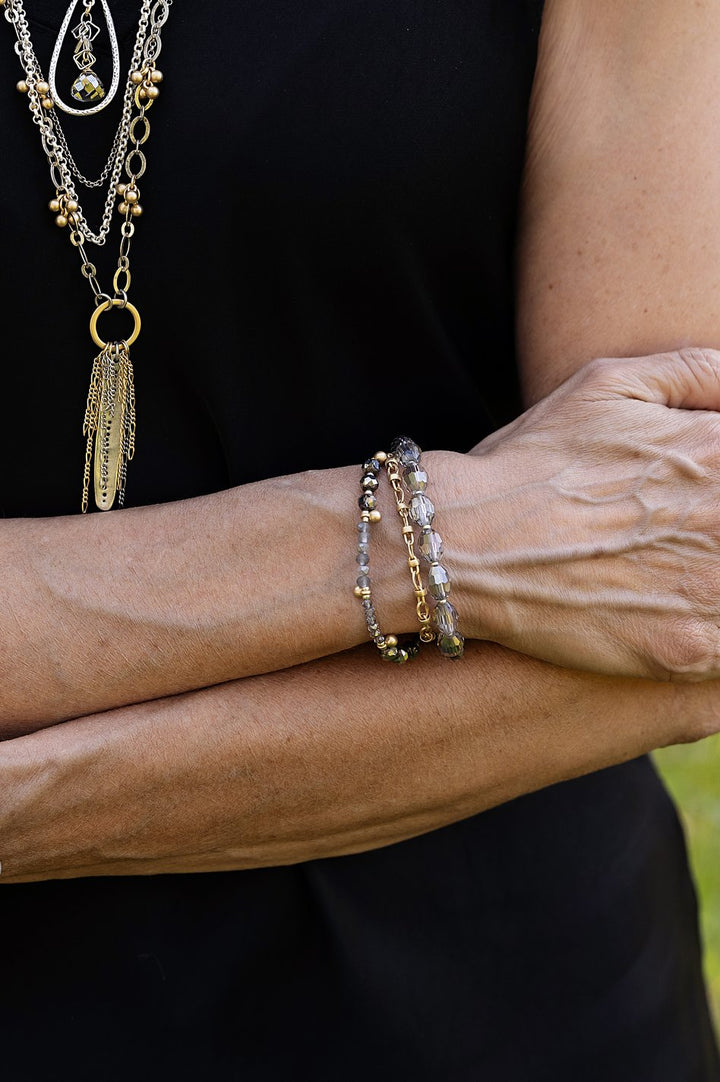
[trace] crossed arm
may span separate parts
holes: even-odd
[[[699,737],[717,726],[717,694],[711,682],[688,686],[572,671],[485,643],[472,643],[461,666],[426,657],[417,671],[383,666],[366,646],[359,610],[350,594],[355,470],[269,482],[198,501],[101,518],[2,524],[2,559],[12,560],[1,661],[10,678],[0,709],[6,734],[90,714],[1,745],[0,855],[4,882],[57,876],[204,870],[288,862],[390,844],[544,785],[626,759],[665,743]],[[664,666],[663,628],[689,620],[699,606],[680,576],[666,573],[669,556],[689,563],[710,583],[718,545],[706,514],[719,442],[716,418],[675,407],[717,409],[717,364],[697,356],[639,381],[645,391],[610,393],[603,373],[570,389],[470,456],[436,455],[429,463],[457,570],[458,604],[471,635],[505,641],[571,664],[579,627],[595,628],[601,668],[627,673],[634,649],[639,667]],[[686,203],[668,204],[651,149],[637,150],[637,129],[647,127],[648,100],[662,119],[670,102],[703,146],[708,133],[693,113],[711,108],[694,83],[705,52],[693,39],[694,75],[681,55],[670,79],[657,80],[642,57],[632,70],[646,73],[642,110],[625,104],[623,124],[614,123],[617,95],[608,95],[607,35],[628,33],[627,19],[645,16],[672,38],[678,18],[692,24],[691,4],[635,4],[632,18],[612,3],[600,29],[581,3],[558,0],[548,6],[527,191],[522,293],[524,368],[531,396],[543,393],[594,354],[718,339],[713,290]],[[388,521],[374,566],[388,624],[401,631],[413,627],[399,537]],[[654,240],[626,250],[626,212],[647,237],[659,221],[687,288],[680,291],[656,265]],[[611,602],[619,585],[639,597],[628,623],[644,627],[620,661],[608,650],[628,622]],[[703,200],[705,228],[720,233],[706,172],[683,179],[687,202]],[[607,575],[594,592],[611,603],[586,613],[576,582],[607,558]],[[578,139],[578,117],[559,110],[554,95],[576,101],[595,118],[596,146]],[[587,555],[599,493],[615,551]],[[657,185],[627,211],[626,156]],[[548,539],[538,506],[567,533],[565,571],[555,569],[556,539]],[[583,451],[590,422],[608,444],[604,475]],[[636,582],[646,559],[668,585],[654,620],[652,583]],[[589,280],[568,271],[579,235],[593,254]],[[576,180],[612,160],[602,198]],[[536,597],[518,600],[511,588],[521,565],[537,584]],[[520,555],[490,573],[476,554],[521,549]],[[123,558],[114,584],[102,578],[107,544]],[[700,676],[717,672],[710,650],[685,665]],[[655,299],[635,333],[635,289]],[[543,612],[571,633],[542,637]],[[622,296],[615,292],[613,242],[621,248]],[[654,513],[637,514],[649,487],[658,490]],[[639,430],[620,448],[618,399],[624,428]],[[552,64],[571,45],[577,64]],[[578,441],[557,442],[575,424]],[[672,523],[656,521],[670,506]]]

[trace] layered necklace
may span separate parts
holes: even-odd
[[[130,348],[140,334],[141,320],[137,308],[127,299],[131,285],[130,252],[138,218],[142,213],[139,182],[148,167],[144,147],[150,135],[149,111],[158,97],[163,76],[156,64],[161,51],[161,34],[174,0],[142,0],[137,33],[124,92],[121,116],[106,163],[98,177],[90,179],[81,172],[72,156],[57,111],[88,118],[107,107],[120,86],[120,57],[111,12],[107,0],[99,0],[112,54],[112,75],[108,90],[95,70],[94,42],[103,31],[92,19],[96,0],[81,0],[82,12],[77,17],[78,0],[71,0],[56,41],[47,78],[43,74],[34,49],[22,0],[0,0],[6,18],[18,37],[14,48],[24,73],[16,89],[26,96],[33,122],[37,126],[55,194],[48,204],[58,227],[66,231],[79,256],[81,272],[93,292],[93,309],[89,326],[91,338],[100,351],[93,362],[83,429],[86,442],[81,509],[88,511],[91,487],[97,509],[107,510],[124,504],[127,468],[135,449],[135,390]],[[121,221],[119,252],[110,292],[100,285],[97,268],[88,255],[86,245],[104,246],[110,234],[116,202]],[[124,309],[132,321],[128,336],[118,341],[104,341],[100,333],[100,318],[113,308]],[[77,71],[68,93],[74,104],[69,104],[58,90],[58,65],[69,29],[74,42],[73,58]],[[100,224],[94,232],[88,223],[78,195],[78,188],[93,189],[107,187]]]

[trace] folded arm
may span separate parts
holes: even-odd
[[[720,697],[711,683],[685,687],[572,673],[486,644],[471,643],[463,665],[449,665],[431,653],[418,668],[381,666],[368,647],[285,671],[75,721],[0,745],[0,884],[57,877],[209,871],[283,864],[384,846],[439,827],[540,787],[637,756],[656,746],[703,735],[717,727]]]

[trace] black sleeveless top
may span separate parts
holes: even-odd
[[[175,0],[160,62],[167,76],[152,121],[140,224],[132,255],[133,294],[145,321],[134,355],[138,398],[138,451],[129,473],[128,503],[158,502],[209,492],[270,475],[355,462],[405,429],[424,446],[466,450],[519,408],[514,364],[513,255],[526,119],[542,4],[539,0],[282,0],[191,3]],[[363,854],[249,872],[65,881],[0,888],[3,941],[0,989],[0,1068],[8,1082],[189,1079],[320,1082],[477,1082],[718,1082],[720,1075],[700,974],[695,902],[678,818],[648,759],[644,759],[534,794],[414,840]],[[77,512],[84,445],[80,431],[92,351],[87,335],[90,295],[71,247],[51,222],[47,168],[24,101],[11,89],[21,73],[12,52],[13,30],[0,25],[2,298],[5,332],[18,334],[17,352],[5,350],[1,435],[0,510],[6,517]],[[101,168],[118,114],[113,107],[93,120],[62,120],[84,171]],[[66,0],[26,0],[34,42],[46,71]],[[127,64],[139,0],[111,0]],[[112,280],[118,225],[96,260],[104,283]],[[43,439],[24,439],[29,419]]]

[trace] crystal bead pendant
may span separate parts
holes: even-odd
[[[58,92],[56,78],[59,59],[78,0],[71,0],[54,47],[48,75],[51,100],[63,111],[76,116],[89,116],[101,111],[112,101],[118,89],[120,78],[120,59],[116,32],[107,0],[99,0],[105,18],[112,56],[112,80],[108,90],[95,70],[96,57],[93,51],[93,43],[102,31],[92,20],[92,12],[97,0],[82,0],[83,10],[78,23],[69,31],[76,41],[72,57],[79,72],[70,88],[70,98],[86,108],[76,108],[64,101]]]
[[[105,98],[105,90],[102,82],[97,74],[91,71],[87,71],[80,74],[71,86],[71,95],[74,100],[84,103],[91,103]]]

